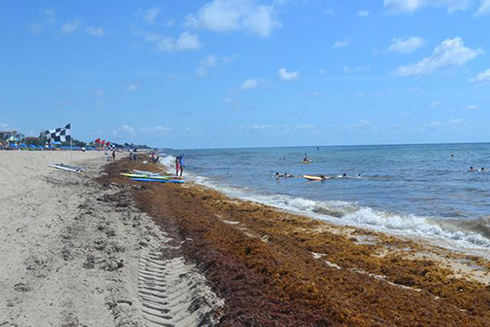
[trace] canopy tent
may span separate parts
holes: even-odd
[[[20,139],[13,136],[12,136],[8,138],[7,141],[12,142],[19,142],[20,140]]]

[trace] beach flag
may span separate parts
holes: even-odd
[[[97,138],[94,142],[94,143],[99,144],[100,144],[100,140],[101,142],[100,138]]]
[[[58,128],[51,130],[46,130],[45,133],[45,138],[52,143],[53,142],[70,142],[71,140],[71,124],[67,124],[64,128]]]

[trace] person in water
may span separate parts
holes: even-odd
[[[286,173],[282,174],[280,174],[277,172],[276,171],[275,176],[276,179],[281,178],[290,178],[295,177],[294,175]]]
[[[485,168],[483,166],[481,169],[481,172],[486,172]]]
[[[307,163],[311,162],[306,153],[305,153],[303,161],[303,163]]]
[[[183,176],[184,166],[184,154],[182,153],[179,157],[179,162],[180,174],[181,178]]]
[[[344,173],[342,176],[342,178],[346,178],[347,176],[348,175]]]

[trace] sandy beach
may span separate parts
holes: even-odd
[[[0,151],[0,224],[0,290],[0,326],[352,326],[433,325],[488,326],[490,316],[489,262],[482,258],[453,252],[421,242],[349,227],[342,227],[276,210],[268,206],[228,198],[217,192],[191,183],[182,185],[138,184],[120,175],[133,169],[164,171],[161,165],[130,162],[126,157],[108,165],[103,154],[98,152],[74,153],[73,164],[86,167],[85,173],[73,173],[47,167],[52,163],[70,163],[70,154],[66,152],[38,152]]]
[[[209,315],[210,309],[204,299],[212,305],[219,305],[219,301],[208,289],[203,278],[176,253],[163,255],[164,251],[178,251],[179,246],[145,214],[134,208],[130,195],[122,185],[103,185],[95,182],[106,162],[105,154],[97,152],[73,152],[73,164],[87,168],[84,173],[73,173],[47,167],[53,163],[71,164],[71,154],[67,152],[0,151],[0,263],[0,326],[159,326],[163,325],[190,326],[214,319]],[[190,308],[192,304],[200,301],[204,304]]]

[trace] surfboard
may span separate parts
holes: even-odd
[[[303,175],[303,179],[304,178],[308,180],[314,181],[318,181],[330,179],[329,177],[323,177],[323,178],[319,176],[309,175]]]
[[[132,172],[135,174],[143,175],[154,176],[160,176],[160,174],[158,173],[153,172],[149,171],[133,170]]]
[[[58,169],[67,171],[74,172],[82,173],[85,169],[86,168],[73,166],[62,164],[52,164],[47,166]]]
[[[134,181],[141,182],[150,182],[169,183],[184,183],[184,181],[182,180],[161,179],[147,178],[130,178]]]
[[[154,175],[136,174],[122,173],[121,175],[126,177],[135,178],[141,178],[160,179],[179,179],[182,177],[178,176],[168,175],[169,176],[158,175]]]

